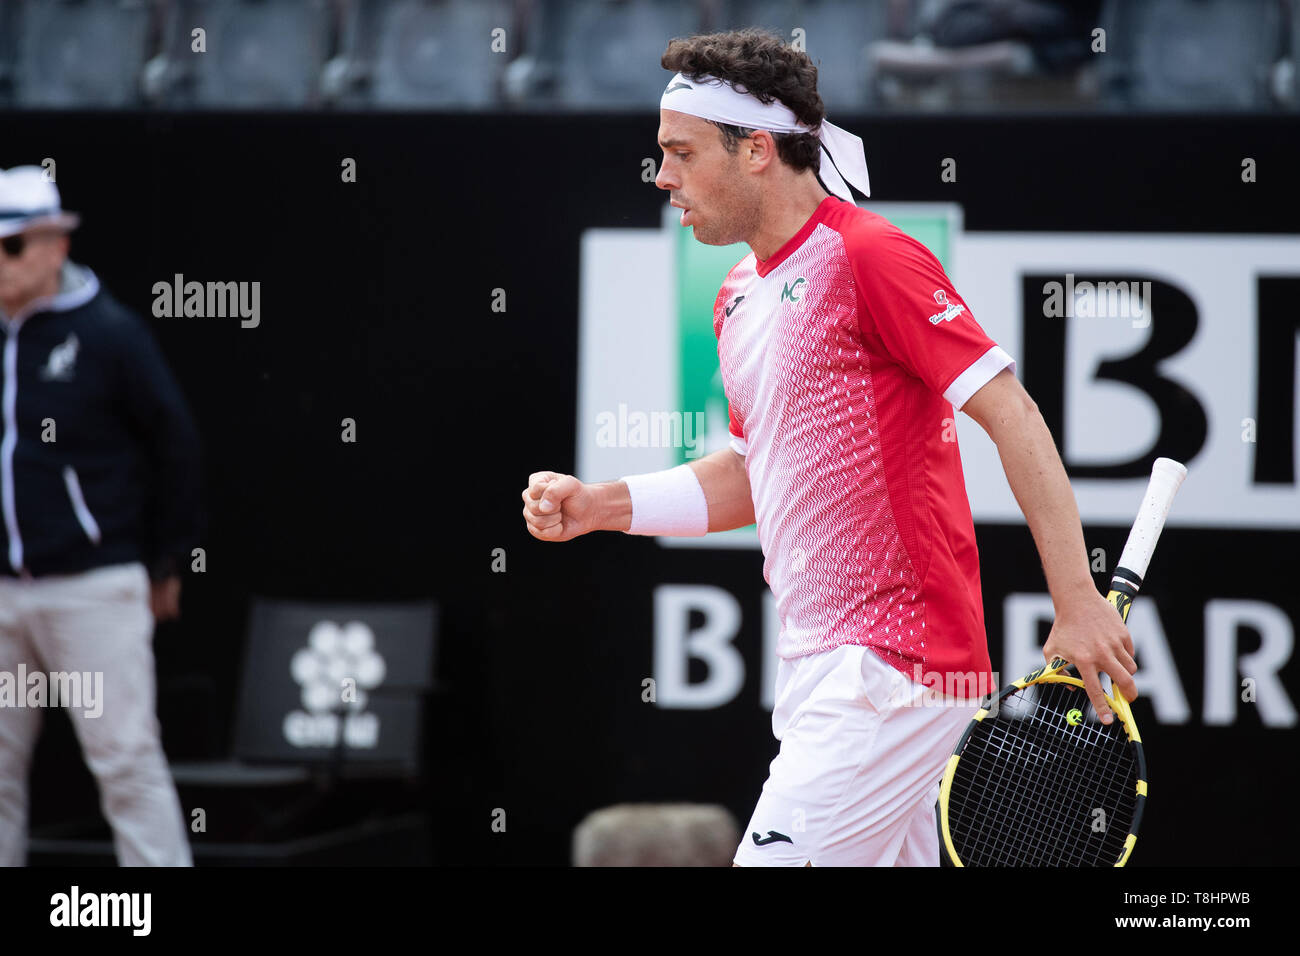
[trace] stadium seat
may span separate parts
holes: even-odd
[[[17,5],[0,3],[0,108],[6,108],[13,105],[13,92],[19,45],[16,33]]]
[[[236,723],[233,759],[218,762],[173,764],[173,776],[179,785],[222,787],[278,786],[310,780],[312,768],[334,775],[414,775],[419,769],[419,735],[424,695],[430,690],[436,614],[433,604],[327,604],[255,599],[250,619]],[[340,682],[349,677],[356,682],[357,701],[351,707],[343,705]]]
[[[321,70],[332,52],[333,8],[329,0],[177,0],[168,8],[162,56],[149,65],[146,85],[150,98],[172,107],[225,108],[297,108],[319,105]],[[193,30],[204,29],[206,52],[193,51]]]
[[[513,4],[505,0],[367,0],[350,4],[345,19],[340,54],[326,69],[327,98],[340,105],[397,108],[481,109],[499,103],[501,79],[507,63],[521,51],[522,39],[517,33]],[[492,47],[498,39],[504,46],[499,52]]]
[[[544,0],[536,5],[536,17],[526,54],[533,79],[516,83],[511,97],[545,105],[582,109],[618,108],[655,109],[668,79],[659,62],[670,38],[699,33],[702,23],[699,4],[688,0]]]
[[[120,108],[140,105],[140,75],[150,52],[151,7],[143,0],[8,0],[0,17],[0,45],[9,45],[12,66],[9,71],[14,105],[25,108]],[[0,49],[0,63],[6,54]]]
[[[1273,69],[1289,52],[1283,29],[1283,13],[1280,0],[1145,0],[1142,4],[1109,0],[1103,11],[1102,23],[1108,39],[1108,51],[1101,59],[1103,95],[1111,106],[1157,109],[1266,109],[1274,106]]]

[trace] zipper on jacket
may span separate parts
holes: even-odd
[[[15,503],[13,462],[17,438],[16,415],[17,381],[17,324],[10,324],[6,329],[3,357],[4,376],[3,393],[0,397],[0,412],[3,416],[4,435],[0,445],[0,503],[8,539],[8,561],[14,571],[20,571],[23,566],[23,549],[18,527]]]
[[[78,476],[72,466],[64,466],[63,475],[73,508],[79,523],[89,539],[97,546],[100,542],[100,530],[93,516],[86,505],[79,482]]]

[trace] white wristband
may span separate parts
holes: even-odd
[[[679,536],[702,536],[708,533],[708,519],[707,502],[703,489],[694,471],[686,463],[667,470],[620,478],[628,484],[632,505],[632,517],[628,534]]]

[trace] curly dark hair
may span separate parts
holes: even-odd
[[[788,107],[800,121],[813,128],[811,133],[772,133],[780,159],[797,171],[820,168],[821,145],[816,132],[825,116],[825,107],[817,89],[817,68],[806,53],[793,48],[779,36],[763,29],[752,28],[672,39],[661,59],[662,68],[697,80],[704,75],[711,75],[743,87],[765,104],[778,100]],[[724,149],[735,154],[740,140],[752,134],[754,129],[710,121],[722,131]]]

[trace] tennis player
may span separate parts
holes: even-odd
[[[956,408],[976,419],[996,444],[1007,479],[1032,531],[1053,601],[1056,619],[1044,652],[1076,663],[1097,713],[1111,721],[1097,674],[1105,671],[1130,701],[1135,698],[1133,646],[1126,627],[1092,582],[1077,507],[1051,434],[1014,373],[1014,359],[986,335],[932,253],[889,222],[855,205],[847,181],[870,195],[861,139],[827,122],[812,61],[774,35],[753,29],[672,40],[661,62],[674,75],[662,96],[658,137],[664,158],[656,181],[699,241],[715,246],[745,241],[751,250],[726,276],[713,307],[722,377],[730,408],[730,447],[672,469],[594,484],[551,471],[535,472],[522,496],[527,529],[541,541],[564,541],[595,530],[691,536],[756,524],[781,625],[773,731],[781,745],[734,861],[738,865],[938,865],[934,810],[943,765],[993,680],[983,619],[978,555],[953,421]]]

